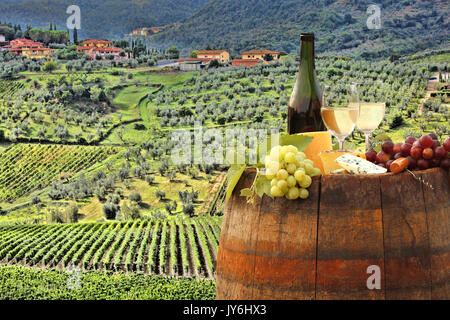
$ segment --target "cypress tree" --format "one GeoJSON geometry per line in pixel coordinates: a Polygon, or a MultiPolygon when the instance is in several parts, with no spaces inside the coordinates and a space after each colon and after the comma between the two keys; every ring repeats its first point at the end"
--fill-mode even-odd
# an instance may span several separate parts
{"type": "Polygon", "coordinates": [[[76,26],[73,31],[73,41],[76,45],[78,42],[78,34],[76,26]]]}

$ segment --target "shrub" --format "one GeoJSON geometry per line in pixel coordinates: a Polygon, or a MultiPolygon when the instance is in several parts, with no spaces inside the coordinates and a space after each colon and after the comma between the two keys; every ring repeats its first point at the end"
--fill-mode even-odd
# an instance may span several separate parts
{"type": "Polygon", "coordinates": [[[151,186],[153,183],[155,179],[155,177],[151,175],[147,175],[145,178],[145,181],[151,186]]]}
{"type": "Polygon", "coordinates": [[[175,201],[167,203],[166,202],[165,207],[166,211],[171,215],[177,208],[177,202],[175,201]]]}
{"type": "Polygon", "coordinates": [[[107,220],[114,220],[116,217],[117,212],[119,211],[119,207],[115,204],[110,202],[106,202],[103,206],[103,211],[104,215],[107,220]]]}
{"type": "Polygon", "coordinates": [[[393,115],[389,121],[389,125],[390,129],[398,128],[400,126],[404,123],[404,121],[403,117],[401,113],[396,113],[398,114],[393,115]]]}
{"type": "Polygon", "coordinates": [[[136,124],[134,124],[134,129],[140,131],[146,130],[146,128],[144,124],[138,123],[136,124]]]}
{"type": "Polygon", "coordinates": [[[49,224],[58,223],[64,223],[64,217],[63,213],[58,210],[59,209],[51,208],[47,214],[47,221],[49,224]]]}
{"type": "Polygon", "coordinates": [[[129,195],[129,200],[134,201],[132,202],[140,203],[142,202],[142,198],[140,194],[138,192],[134,192],[129,195]]]}
{"type": "Polygon", "coordinates": [[[59,68],[58,67],[57,63],[54,61],[47,61],[42,68],[42,71],[47,72],[52,72],[59,68]]]}
{"type": "Polygon", "coordinates": [[[160,190],[159,190],[157,191],[156,192],[156,197],[160,199],[161,200],[163,200],[166,196],[165,192],[160,190]]]}
{"type": "Polygon", "coordinates": [[[78,206],[74,205],[70,205],[64,212],[64,217],[66,222],[69,223],[77,223],[78,221],[78,206]]]}
{"type": "Polygon", "coordinates": [[[34,205],[38,204],[42,201],[41,200],[39,196],[33,196],[31,203],[34,205]]]}
{"type": "Polygon", "coordinates": [[[141,217],[139,207],[138,205],[132,203],[124,202],[120,210],[121,214],[124,219],[129,219],[133,220],[140,219],[141,217]]]}
{"type": "Polygon", "coordinates": [[[191,218],[195,213],[195,209],[193,204],[192,203],[188,203],[183,205],[183,211],[185,214],[190,216],[191,218]]]}
{"type": "Polygon", "coordinates": [[[217,123],[220,125],[224,125],[226,123],[226,119],[225,116],[221,115],[217,118],[217,123]]]}

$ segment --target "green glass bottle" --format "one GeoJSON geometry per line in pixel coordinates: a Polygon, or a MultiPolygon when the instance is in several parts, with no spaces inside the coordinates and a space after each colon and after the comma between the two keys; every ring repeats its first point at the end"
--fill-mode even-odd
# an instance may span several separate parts
{"type": "Polygon", "coordinates": [[[322,91],[316,76],[315,65],[314,34],[308,33],[302,33],[301,36],[299,73],[298,73],[289,104],[288,119],[288,134],[294,134],[306,132],[325,131],[326,129],[321,116],[322,98],[322,91]]]}

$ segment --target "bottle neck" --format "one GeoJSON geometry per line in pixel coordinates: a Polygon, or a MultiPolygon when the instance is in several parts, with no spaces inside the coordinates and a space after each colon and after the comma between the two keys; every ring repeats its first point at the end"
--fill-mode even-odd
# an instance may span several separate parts
{"type": "Polygon", "coordinates": [[[301,41],[300,56],[300,66],[306,66],[310,67],[310,70],[315,70],[315,62],[314,55],[315,57],[314,41],[304,40],[301,41]]]}

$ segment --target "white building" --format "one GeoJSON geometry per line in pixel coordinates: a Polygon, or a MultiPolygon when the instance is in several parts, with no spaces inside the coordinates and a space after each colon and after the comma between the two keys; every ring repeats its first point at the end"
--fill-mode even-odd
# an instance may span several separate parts
{"type": "Polygon", "coordinates": [[[202,61],[187,61],[179,63],[180,70],[183,71],[191,71],[200,70],[204,67],[201,62],[202,61]]]}
{"type": "Polygon", "coordinates": [[[4,35],[2,34],[0,34],[0,42],[5,42],[6,40],[4,35]]]}

